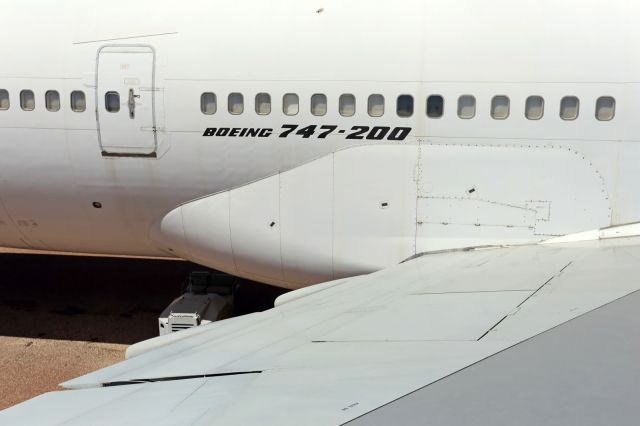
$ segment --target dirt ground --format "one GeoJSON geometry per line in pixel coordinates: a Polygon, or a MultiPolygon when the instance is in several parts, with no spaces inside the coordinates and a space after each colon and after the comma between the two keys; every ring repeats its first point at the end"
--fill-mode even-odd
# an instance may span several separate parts
{"type": "Polygon", "coordinates": [[[1,336],[0,341],[0,376],[2,380],[0,387],[0,409],[6,408],[40,394],[57,389],[57,384],[72,378],[115,363],[123,359],[127,345],[117,344],[75,341],[60,341],[49,339],[37,339],[1,336]]]}
{"type": "MultiPolygon", "coordinates": [[[[159,314],[180,292],[184,279],[190,271],[206,269],[188,262],[173,260],[75,256],[0,249],[0,410],[48,391],[57,390],[60,383],[122,360],[127,346],[158,335],[157,320],[159,314]]],[[[236,299],[236,315],[271,308],[274,299],[284,290],[242,280],[236,299]]]]}

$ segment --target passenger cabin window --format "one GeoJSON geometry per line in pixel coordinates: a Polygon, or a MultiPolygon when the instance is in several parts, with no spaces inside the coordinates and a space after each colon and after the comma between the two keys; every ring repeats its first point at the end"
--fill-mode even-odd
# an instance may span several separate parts
{"type": "Polygon", "coordinates": [[[426,112],[428,117],[433,118],[438,118],[442,117],[444,109],[444,100],[442,96],[438,95],[432,95],[427,98],[426,112]]]}
{"type": "Polygon", "coordinates": [[[574,96],[567,96],[562,98],[561,102],[560,113],[560,117],[564,120],[574,120],[578,117],[579,113],[579,99],[574,96]]]}
{"type": "Polygon", "coordinates": [[[52,112],[56,112],[60,110],[60,97],[59,92],[51,90],[45,93],[45,105],[47,110],[52,112]]]}
{"type": "Polygon", "coordinates": [[[356,100],[354,94],[342,94],[339,99],[339,111],[340,115],[347,117],[351,117],[355,114],[356,106],[356,100]]]}
{"type": "Polygon", "coordinates": [[[270,114],[271,110],[271,96],[267,93],[258,93],[255,98],[255,110],[258,115],[266,115],[270,114]]]}
{"type": "Polygon", "coordinates": [[[206,115],[214,115],[217,111],[217,98],[215,94],[211,92],[202,93],[200,100],[201,112],[206,115]]]}
{"type": "Polygon", "coordinates": [[[468,95],[461,95],[458,100],[458,117],[462,119],[471,119],[475,116],[476,112],[476,100],[474,96],[468,95]]]}
{"type": "Polygon", "coordinates": [[[228,112],[233,115],[239,115],[243,113],[244,109],[244,99],[241,93],[234,92],[229,94],[228,99],[228,112]]]}
{"type": "Polygon", "coordinates": [[[299,110],[299,98],[297,94],[288,93],[283,96],[283,113],[288,116],[293,116],[298,114],[299,110]]]}
{"type": "Polygon", "coordinates": [[[615,115],[615,98],[608,96],[604,96],[597,99],[596,104],[596,116],[597,120],[602,121],[609,121],[613,119],[615,115]]]}
{"type": "Polygon", "coordinates": [[[397,115],[400,117],[410,117],[413,115],[414,107],[414,101],[412,95],[400,95],[397,99],[397,115]]]}
{"type": "Polygon", "coordinates": [[[493,98],[491,104],[491,117],[497,120],[502,120],[508,118],[510,111],[510,101],[508,97],[503,95],[498,95],[493,98]]]}
{"type": "Polygon", "coordinates": [[[315,116],[324,116],[327,112],[327,99],[326,95],[322,94],[314,94],[311,98],[311,113],[315,116]]]}
{"type": "Polygon", "coordinates": [[[525,115],[527,119],[532,120],[538,120],[542,118],[544,114],[544,99],[539,96],[530,96],[526,99],[525,106],[525,115]]]}
{"type": "Polygon", "coordinates": [[[72,91],[70,98],[70,104],[72,112],[84,112],[86,109],[86,99],[84,91],[72,91]]]}
{"type": "Polygon", "coordinates": [[[108,112],[112,113],[116,113],[120,111],[120,96],[118,92],[110,91],[105,93],[105,108],[108,112]]]}
{"type": "Polygon", "coordinates": [[[10,107],[10,100],[9,93],[8,91],[4,89],[0,89],[0,110],[8,110],[10,107]]]}
{"type": "Polygon", "coordinates": [[[373,94],[368,97],[368,114],[372,117],[380,117],[384,115],[385,104],[383,95],[379,94],[373,94]]]}
{"type": "Polygon", "coordinates": [[[35,108],[35,99],[34,92],[30,90],[22,90],[20,94],[20,102],[22,110],[27,111],[33,111],[35,108]]]}

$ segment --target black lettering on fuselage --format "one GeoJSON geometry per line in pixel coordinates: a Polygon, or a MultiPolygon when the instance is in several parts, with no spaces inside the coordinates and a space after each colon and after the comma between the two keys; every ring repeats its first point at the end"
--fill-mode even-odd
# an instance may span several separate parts
{"type": "Polygon", "coordinates": [[[265,138],[270,137],[273,133],[273,128],[208,128],[204,130],[203,136],[212,137],[210,136],[225,137],[254,137],[265,138]]]}

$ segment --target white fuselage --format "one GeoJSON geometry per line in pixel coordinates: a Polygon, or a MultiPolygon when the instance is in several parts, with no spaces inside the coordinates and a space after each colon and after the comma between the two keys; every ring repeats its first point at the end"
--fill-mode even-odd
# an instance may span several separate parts
{"type": "Polygon", "coordinates": [[[179,256],[245,277],[292,288],[382,268],[422,251],[477,245],[536,241],[564,234],[640,220],[639,162],[640,70],[640,6],[624,1],[477,2],[328,0],[322,3],[296,0],[218,2],[197,0],[181,3],[154,0],[95,2],[68,0],[60,2],[3,0],[0,53],[0,90],[8,93],[8,109],[0,110],[0,246],[149,256],[179,256]],[[441,96],[444,112],[427,115],[427,98],[441,96]],[[398,97],[412,96],[413,114],[397,113],[398,97]],[[86,107],[82,112],[72,111],[72,92],[84,92],[86,107]],[[47,92],[58,93],[60,110],[46,102],[47,92]],[[326,115],[321,113],[315,94],[326,95],[326,115]],[[544,101],[542,118],[538,104],[526,105],[532,95],[544,101]],[[298,113],[292,105],[286,94],[297,94],[298,113]],[[609,119],[612,98],[615,102],[614,118],[609,119]],[[110,93],[119,95],[116,111],[110,93]],[[215,94],[215,114],[211,99],[203,93],[215,94]]]}

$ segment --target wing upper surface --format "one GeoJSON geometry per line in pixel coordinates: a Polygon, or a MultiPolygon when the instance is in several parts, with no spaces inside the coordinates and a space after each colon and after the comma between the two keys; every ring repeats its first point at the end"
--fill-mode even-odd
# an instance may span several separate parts
{"type": "Polygon", "coordinates": [[[207,325],[176,341],[107,368],[65,383],[64,387],[81,389],[46,394],[0,413],[2,424],[34,424],[33,416],[42,414],[45,424],[98,424],[103,423],[136,424],[144,423],[171,424],[339,424],[455,372],[511,346],[639,289],[640,237],[618,239],[447,252],[422,256],[377,273],[348,279],[326,289],[292,300],[268,311],[207,325]],[[124,383],[136,384],[105,387],[100,386],[124,383]]]}

